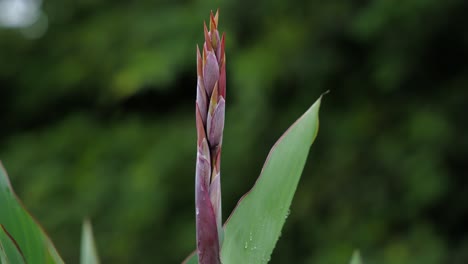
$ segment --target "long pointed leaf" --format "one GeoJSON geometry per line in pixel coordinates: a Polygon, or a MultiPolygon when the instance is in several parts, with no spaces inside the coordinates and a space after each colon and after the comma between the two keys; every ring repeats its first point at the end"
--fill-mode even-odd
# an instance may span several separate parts
{"type": "Polygon", "coordinates": [[[221,256],[223,264],[246,263],[267,263],[281,233],[282,228],[289,213],[289,209],[311,146],[318,132],[318,115],[321,97],[290,127],[276,143],[270,152],[259,177],[253,188],[239,202],[225,225],[225,238],[222,250],[221,256]]]}
{"type": "Polygon", "coordinates": [[[52,264],[56,263],[61,264],[63,261],[56,251],[50,240],[39,225],[26,210],[14,193],[5,170],[0,161],[0,222],[15,240],[23,253],[27,263],[42,264],[52,264]]]}

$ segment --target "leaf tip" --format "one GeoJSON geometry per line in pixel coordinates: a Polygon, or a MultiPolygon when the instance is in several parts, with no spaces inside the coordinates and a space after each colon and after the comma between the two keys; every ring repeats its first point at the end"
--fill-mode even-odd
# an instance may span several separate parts
{"type": "Polygon", "coordinates": [[[98,264],[100,263],[97,251],[97,248],[94,239],[91,222],[87,217],[83,221],[82,231],[81,250],[81,263],[84,264],[98,264]]]}
{"type": "Polygon", "coordinates": [[[319,108],[321,104],[322,98],[326,95],[330,93],[330,90],[326,90],[328,91],[323,92],[313,105],[312,108],[315,107],[319,108]]]}
{"type": "Polygon", "coordinates": [[[328,90],[324,92],[320,95],[320,96],[314,103],[307,111],[308,112],[313,112],[316,116],[317,114],[316,123],[316,128],[312,136],[311,145],[315,140],[318,134],[319,128],[319,123],[320,125],[318,114],[319,116],[319,112],[323,96],[329,93],[330,91],[328,90]]]}
{"type": "Polygon", "coordinates": [[[351,264],[360,264],[364,263],[362,261],[361,255],[359,250],[355,250],[353,253],[350,263],[351,264]]]}

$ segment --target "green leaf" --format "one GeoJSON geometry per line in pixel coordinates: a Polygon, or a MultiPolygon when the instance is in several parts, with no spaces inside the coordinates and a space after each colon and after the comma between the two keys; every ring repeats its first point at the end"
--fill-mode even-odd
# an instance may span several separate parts
{"type": "MultiPolygon", "coordinates": [[[[319,98],[283,135],[276,143],[271,150],[260,175],[252,189],[241,199],[226,223],[223,243],[221,253],[222,264],[241,263],[267,263],[270,259],[271,254],[281,233],[282,228],[289,213],[289,209],[311,146],[318,132],[318,115],[321,99],[319,98]]],[[[183,262],[187,264],[198,263],[197,254],[192,254],[183,262]]]]}
{"type": "Polygon", "coordinates": [[[351,259],[350,264],[361,264],[363,263],[361,257],[359,250],[355,250],[353,254],[351,259]]]}
{"type": "Polygon", "coordinates": [[[271,254],[281,233],[282,228],[289,213],[289,209],[307,158],[310,147],[318,133],[318,115],[321,97],[291,126],[275,144],[269,154],[259,177],[253,188],[239,202],[225,225],[225,237],[220,258],[224,264],[238,263],[267,263],[270,259],[271,254]]]}
{"type": "Polygon", "coordinates": [[[82,234],[81,247],[81,255],[80,260],[81,258],[81,264],[98,264],[100,263],[96,248],[95,242],[94,241],[92,228],[90,222],[86,219],[83,224],[82,234]]]}
{"type": "Polygon", "coordinates": [[[0,227],[0,263],[7,264],[20,264],[25,263],[25,260],[23,254],[19,248],[18,247],[16,242],[11,236],[5,229],[1,224],[0,227]]]}
{"type": "Polygon", "coordinates": [[[63,262],[50,240],[39,225],[26,210],[14,193],[5,170],[0,161],[0,223],[8,231],[12,238],[16,241],[18,246],[22,251],[27,263],[42,264],[62,264],[63,262]]]}

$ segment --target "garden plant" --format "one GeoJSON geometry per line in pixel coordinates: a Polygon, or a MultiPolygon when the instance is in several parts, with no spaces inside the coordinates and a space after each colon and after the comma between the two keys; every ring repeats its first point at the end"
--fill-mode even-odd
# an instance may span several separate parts
{"type": "MultiPolygon", "coordinates": [[[[310,147],[316,138],[318,130],[318,115],[321,99],[320,97],[278,140],[269,153],[260,175],[251,190],[241,198],[236,207],[223,225],[222,220],[221,191],[221,154],[225,121],[226,93],[226,75],[225,34],[220,35],[218,28],[219,11],[210,15],[209,26],[204,26],[205,41],[201,49],[197,48],[197,80],[195,112],[197,140],[195,187],[196,250],[183,263],[217,264],[246,263],[267,263],[280,236],[282,228],[290,212],[290,206],[309,152],[310,147]]],[[[0,259],[2,264],[15,264],[28,263],[33,264],[64,263],[51,241],[39,225],[26,210],[14,193],[5,170],[1,167],[0,172],[0,259]]],[[[81,244],[81,264],[100,263],[94,242],[90,221],[84,220],[81,244]]],[[[352,264],[361,263],[359,253],[355,252],[351,260],[352,264]]],[[[242,172],[240,168],[237,175],[241,181],[242,172]]]]}

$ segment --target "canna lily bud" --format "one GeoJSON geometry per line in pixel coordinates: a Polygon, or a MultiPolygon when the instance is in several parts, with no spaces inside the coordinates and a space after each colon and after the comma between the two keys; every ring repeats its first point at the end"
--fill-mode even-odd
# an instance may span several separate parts
{"type": "Polygon", "coordinates": [[[195,182],[196,221],[197,239],[197,251],[200,264],[220,264],[220,252],[222,241],[222,230],[220,166],[222,139],[223,135],[225,112],[226,80],[225,65],[225,39],[224,35],[220,38],[218,30],[218,11],[215,16],[211,11],[209,31],[204,23],[204,33],[205,39],[201,54],[197,46],[197,85],[196,108],[197,146],[197,154],[195,182]]]}

